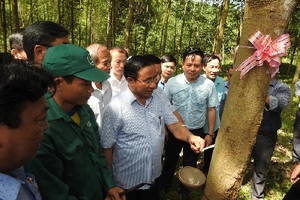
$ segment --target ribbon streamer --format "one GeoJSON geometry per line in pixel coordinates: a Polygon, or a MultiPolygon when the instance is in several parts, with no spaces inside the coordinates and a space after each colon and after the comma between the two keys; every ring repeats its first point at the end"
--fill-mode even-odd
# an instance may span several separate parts
{"type": "Polygon", "coordinates": [[[259,31],[258,31],[248,39],[254,46],[257,50],[255,51],[253,55],[246,59],[236,70],[241,72],[240,77],[241,78],[249,71],[256,66],[262,66],[265,60],[266,61],[267,61],[272,78],[279,71],[279,67],[281,63],[281,58],[282,56],[286,56],[287,52],[291,45],[290,41],[290,37],[289,34],[284,34],[278,37],[276,40],[272,41],[270,35],[264,35],[259,31]]]}

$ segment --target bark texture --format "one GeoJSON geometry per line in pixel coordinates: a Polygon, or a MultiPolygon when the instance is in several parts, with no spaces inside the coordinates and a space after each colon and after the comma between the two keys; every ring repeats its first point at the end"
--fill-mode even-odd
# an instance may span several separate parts
{"type": "MultiPolygon", "coordinates": [[[[218,200],[229,199],[237,199],[247,165],[251,157],[251,153],[262,117],[265,100],[267,95],[270,76],[267,66],[257,66],[249,72],[241,79],[239,78],[240,72],[234,71],[222,119],[221,125],[216,143],[204,192],[202,199],[218,200]]],[[[241,46],[253,46],[247,39],[258,30],[265,34],[269,34],[274,41],[280,35],[284,33],[295,7],[297,0],[246,0],[241,40],[234,60],[234,70],[245,60],[254,53],[255,49],[246,48],[241,46]]]]}

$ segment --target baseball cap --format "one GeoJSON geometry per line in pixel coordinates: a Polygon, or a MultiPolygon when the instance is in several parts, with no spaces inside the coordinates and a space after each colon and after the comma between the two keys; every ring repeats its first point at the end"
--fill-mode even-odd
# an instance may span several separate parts
{"type": "Polygon", "coordinates": [[[88,51],[83,48],[73,44],[60,44],[49,48],[46,53],[44,59],[42,63],[42,67],[50,72],[55,76],[64,76],[73,75],[77,77],[85,80],[90,81],[102,82],[106,80],[110,77],[107,73],[97,68],[91,58],[88,51]]]}

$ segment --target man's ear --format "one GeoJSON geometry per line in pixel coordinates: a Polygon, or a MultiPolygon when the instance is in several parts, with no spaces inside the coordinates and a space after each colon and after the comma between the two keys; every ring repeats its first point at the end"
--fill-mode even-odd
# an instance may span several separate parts
{"type": "Polygon", "coordinates": [[[127,77],[127,79],[126,79],[129,85],[130,85],[134,82],[136,81],[131,77],[127,77]]]}
{"type": "Polygon", "coordinates": [[[47,48],[41,45],[35,45],[34,48],[34,61],[39,64],[41,64],[44,58],[45,54],[47,50],[47,48]]]}
{"type": "Polygon", "coordinates": [[[18,51],[16,49],[12,49],[11,51],[11,55],[15,56],[13,57],[16,58],[17,58],[18,51]]]}
{"type": "Polygon", "coordinates": [[[57,91],[61,91],[63,87],[66,82],[65,81],[62,77],[56,77],[55,76],[54,81],[56,85],[56,89],[57,91]]]}

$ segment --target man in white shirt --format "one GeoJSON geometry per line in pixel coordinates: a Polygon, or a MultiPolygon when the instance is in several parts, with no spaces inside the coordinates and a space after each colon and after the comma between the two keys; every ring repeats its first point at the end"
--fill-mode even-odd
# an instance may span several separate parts
{"type": "Polygon", "coordinates": [[[124,66],[126,62],[128,55],[127,57],[127,53],[123,48],[117,47],[115,47],[110,50],[111,56],[111,66],[112,68],[110,72],[110,76],[112,76],[107,80],[110,82],[112,89],[112,97],[113,97],[119,93],[121,91],[123,91],[128,88],[128,84],[123,74],[124,74],[124,66]]]}
{"type": "MultiPolygon", "coordinates": [[[[93,111],[95,115],[96,120],[99,127],[99,134],[102,127],[102,118],[104,110],[104,108],[110,101],[112,97],[112,89],[110,83],[106,80],[102,82],[93,82],[92,85],[94,89],[94,91],[88,102],[89,105],[93,111]]],[[[104,46],[100,44],[91,44],[91,45],[87,47],[87,49],[97,68],[101,69],[107,73],[109,73],[111,68],[111,58],[110,51],[104,46]]]]}

